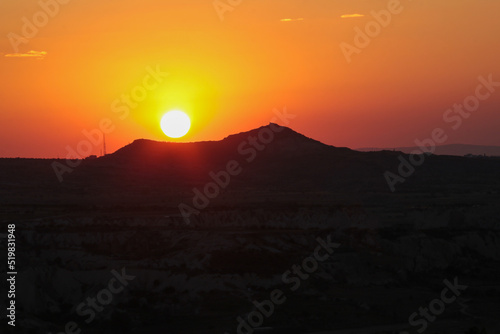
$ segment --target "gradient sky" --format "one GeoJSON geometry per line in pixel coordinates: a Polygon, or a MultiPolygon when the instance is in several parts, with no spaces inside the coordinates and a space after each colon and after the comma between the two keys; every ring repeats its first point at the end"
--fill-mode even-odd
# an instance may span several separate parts
{"type": "Polygon", "coordinates": [[[0,22],[0,157],[66,157],[66,145],[74,147],[84,138],[82,130],[96,129],[102,119],[110,118],[116,129],[107,135],[108,153],[140,138],[168,140],[159,127],[160,118],[167,110],[182,109],[192,118],[193,128],[183,141],[218,140],[228,135],[268,124],[273,117],[273,109],[287,107],[288,112],[298,116],[288,124],[293,129],[328,144],[353,148],[411,146],[416,138],[427,139],[434,128],[442,127],[450,137],[445,144],[458,143],[500,145],[500,89],[454,131],[442,119],[446,110],[475,92],[479,76],[493,75],[500,82],[500,0],[401,0],[402,13],[392,16],[392,22],[348,63],[339,47],[342,42],[354,44],[355,26],[363,29],[373,18],[370,13],[388,8],[388,1],[370,0],[244,0],[220,20],[211,0],[72,0],[60,5],[59,11],[38,32],[15,50],[8,36],[23,34],[23,16],[32,21],[42,7],[36,0],[5,0],[0,3],[2,18],[0,22]],[[162,83],[122,119],[112,109],[113,102],[142,83],[148,67],[170,73],[162,83]]]}

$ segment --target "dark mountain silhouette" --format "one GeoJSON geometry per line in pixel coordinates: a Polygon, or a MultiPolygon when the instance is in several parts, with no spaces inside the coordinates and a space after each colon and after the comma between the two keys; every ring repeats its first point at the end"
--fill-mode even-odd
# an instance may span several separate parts
{"type": "MultiPolygon", "coordinates": [[[[397,174],[401,156],[408,161],[408,156],[398,152],[387,151],[375,152],[362,152],[327,145],[298,133],[286,127],[280,127],[280,132],[274,134],[274,139],[267,144],[259,144],[265,148],[261,150],[255,149],[255,158],[249,162],[250,155],[241,152],[251,147],[249,142],[251,138],[258,138],[261,131],[271,133],[270,129],[277,125],[271,124],[267,126],[230,136],[220,141],[185,143],[158,142],[147,140],[137,140],[114,153],[101,159],[90,161],[71,176],[76,178],[100,167],[113,166],[110,170],[114,175],[132,173],[142,181],[166,185],[173,184],[182,185],[206,182],[210,171],[217,172],[224,169],[228,161],[237,160],[244,172],[233,180],[241,187],[273,187],[290,190],[327,190],[355,192],[360,191],[384,191],[389,190],[383,173],[390,171],[397,174]]],[[[478,177],[498,176],[500,160],[467,159],[457,157],[429,156],[422,166],[415,167],[415,174],[408,178],[408,183],[412,184],[412,178],[424,183],[428,179],[433,184],[453,179],[457,182],[466,183],[471,182],[478,177]]]]}
{"type": "Polygon", "coordinates": [[[230,136],[220,141],[215,141],[188,143],[179,143],[157,142],[143,139],[137,140],[114,153],[98,160],[90,161],[69,177],[76,178],[101,170],[105,174],[104,166],[114,166],[113,171],[114,178],[121,181],[128,175],[134,175],[144,184],[153,183],[157,185],[200,185],[210,180],[209,173],[224,170],[228,162],[232,160],[237,161],[243,170],[241,174],[234,178],[234,183],[241,187],[258,187],[288,190],[308,190],[333,189],[337,186],[346,185],[353,180],[361,180],[381,186],[384,182],[383,173],[396,159],[397,155],[392,152],[362,153],[346,148],[340,148],[323,144],[285,127],[279,127],[280,132],[271,132],[271,127],[276,128],[275,124],[230,136]],[[274,134],[274,138],[267,144],[258,142],[255,149],[250,143],[252,139],[258,138],[261,131],[274,134]]]}
{"type": "MultiPolygon", "coordinates": [[[[229,161],[236,160],[242,170],[241,174],[233,177],[226,191],[245,195],[265,193],[270,196],[274,193],[295,193],[299,199],[301,192],[321,192],[345,194],[391,193],[384,174],[388,171],[397,175],[402,161],[408,161],[410,157],[400,152],[387,151],[373,152],[362,152],[327,145],[298,133],[288,128],[270,124],[264,127],[233,135],[219,141],[184,143],[160,142],[142,139],[137,140],[113,153],[98,159],[84,161],[70,173],[64,174],[64,182],[59,183],[51,166],[52,160],[2,159],[0,181],[11,195],[4,197],[7,201],[12,200],[12,194],[28,188],[33,192],[33,199],[50,202],[56,198],[65,201],[75,195],[75,202],[96,202],[96,197],[103,201],[112,198],[116,201],[131,201],[166,202],[166,193],[178,198],[189,198],[194,187],[202,187],[211,180],[210,174],[225,170],[229,161]],[[260,135],[267,144],[258,143],[255,149],[249,143],[260,135]]],[[[475,191],[497,191],[500,186],[500,159],[473,159],[449,156],[427,156],[423,164],[414,168],[414,172],[397,186],[397,192],[441,192],[457,188],[464,192],[475,191]]],[[[413,167],[405,166],[403,171],[413,167]]]]}

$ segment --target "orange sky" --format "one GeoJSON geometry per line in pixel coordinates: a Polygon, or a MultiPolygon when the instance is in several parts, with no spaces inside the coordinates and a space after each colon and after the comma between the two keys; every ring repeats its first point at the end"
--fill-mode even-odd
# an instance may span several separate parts
{"type": "MultiPolygon", "coordinates": [[[[273,109],[287,107],[288,112],[297,116],[288,126],[306,135],[335,146],[362,147],[411,146],[416,138],[425,139],[437,126],[446,129],[449,143],[500,145],[500,89],[488,99],[455,131],[442,119],[445,111],[475,92],[479,77],[491,74],[500,82],[500,22],[498,18],[500,2],[496,0],[401,0],[399,14],[391,14],[391,22],[372,38],[370,44],[347,61],[340,46],[342,42],[354,45],[355,27],[363,29],[374,20],[371,11],[387,10],[390,1],[368,0],[242,0],[241,4],[224,13],[222,22],[211,0],[84,0],[41,0],[8,0],[0,3],[0,12],[4,14],[0,24],[0,157],[66,157],[66,146],[75,147],[84,137],[82,130],[97,129],[102,119],[111,119],[114,129],[106,136],[109,153],[139,138],[168,140],[159,127],[160,118],[167,110],[182,109],[192,117],[193,129],[182,141],[218,140],[232,133],[248,130],[268,123],[274,116],[273,109]],[[147,68],[169,73],[156,84],[152,80],[146,81],[154,89],[146,90],[147,96],[125,115],[115,109],[124,105],[120,99],[134,90],[139,93],[149,72],[147,68]],[[25,28],[24,16],[32,25],[34,16],[39,25],[35,33],[25,28]],[[34,35],[13,45],[14,33],[20,38],[28,31],[34,35]],[[42,12],[43,6],[53,11],[53,17],[42,12]]],[[[99,154],[100,146],[93,153],[99,154]]]]}

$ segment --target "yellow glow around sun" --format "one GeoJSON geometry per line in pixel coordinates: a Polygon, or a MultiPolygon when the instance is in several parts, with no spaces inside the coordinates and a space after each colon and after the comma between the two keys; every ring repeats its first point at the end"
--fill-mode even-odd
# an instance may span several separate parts
{"type": "Polygon", "coordinates": [[[166,135],[171,138],[180,138],[186,135],[191,127],[191,123],[190,119],[187,114],[181,111],[175,110],[167,113],[162,117],[160,124],[161,128],[166,135]]]}

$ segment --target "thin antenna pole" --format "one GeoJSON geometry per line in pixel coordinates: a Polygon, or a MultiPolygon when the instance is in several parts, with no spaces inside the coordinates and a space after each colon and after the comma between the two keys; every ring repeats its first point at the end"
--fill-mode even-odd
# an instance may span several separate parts
{"type": "Polygon", "coordinates": [[[105,135],[103,132],[103,156],[107,155],[106,154],[106,146],[105,135]]]}

